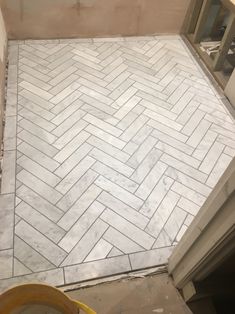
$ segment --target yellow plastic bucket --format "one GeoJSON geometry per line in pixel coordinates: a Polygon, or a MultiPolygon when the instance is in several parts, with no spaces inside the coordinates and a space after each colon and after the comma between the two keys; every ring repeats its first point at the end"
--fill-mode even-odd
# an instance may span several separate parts
{"type": "Polygon", "coordinates": [[[9,290],[0,295],[0,314],[13,314],[18,312],[16,311],[23,307],[33,305],[42,305],[47,306],[60,312],[64,314],[76,314],[80,313],[93,314],[97,313],[91,309],[86,305],[77,301],[71,299],[61,291],[51,286],[46,285],[42,284],[23,284],[25,285],[20,285],[9,290]]]}

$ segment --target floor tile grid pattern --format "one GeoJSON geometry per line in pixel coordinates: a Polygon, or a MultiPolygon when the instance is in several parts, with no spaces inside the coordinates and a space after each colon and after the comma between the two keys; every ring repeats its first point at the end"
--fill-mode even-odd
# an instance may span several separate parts
{"type": "Polygon", "coordinates": [[[49,41],[27,41],[10,44],[3,169],[0,204],[2,209],[0,252],[1,267],[0,274],[2,288],[16,282],[36,279],[59,285],[164,263],[175,245],[180,239],[235,154],[235,125],[212,86],[186,48],[180,37],[162,37],[49,41]]]}

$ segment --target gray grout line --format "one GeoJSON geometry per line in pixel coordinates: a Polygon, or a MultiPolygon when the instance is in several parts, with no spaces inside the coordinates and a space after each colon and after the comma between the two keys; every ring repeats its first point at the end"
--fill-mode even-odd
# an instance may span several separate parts
{"type": "MultiPolygon", "coordinates": [[[[52,262],[44,256],[29,244],[22,238],[16,234],[13,236],[17,237],[22,241],[34,251],[38,253],[40,256],[46,260],[56,268],[58,268],[57,266],[52,263],[54,262],[52,262]]],[[[45,271],[49,270],[47,269],[48,270],[43,270],[45,271]]],[[[38,272],[33,272],[36,273],[38,272]]]]}
{"type": "MultiPolygon", "coordinates": [[[[68,233],[74,226],[77,222],[86,212],[95,202],[97,202],[102,203],[99,201],[98,200],[99,195],[103,192],[101,191],[99,194],[91,203],[82,215],[78,218],[77,219],[72,225],[66,232],[68,233]]],[[[89,228],[89,229],[86,230],[89,230],[96,220],[100,217],[100,216],[96,218],[96,219],[89,228]]],[[[66,233],[60,240],[59,242],[63,240],[66,235],[66,233]]],[[[58,222],[65,216],[63,215],[59,220],[58,222]]],[[[85,191],[87,191],[92,184],[87,188],[87,190],[85,191]]],[[[76,243],[73,248],[75,247],[77,243],[76,243]]],[[[69,211],[69,209],[66,213],[65,211],[65,214],[69,211]]],[[[78,201],[80,198],[79,196],[78,201]]],[[[105,210],[104,208],[103,212],[105,210]]],[[[95,185],[94,182],[93,184],[95,185]]],[[[79,242],[81,239],[80,237],[80,239],[79,242]]],[[[68,252],[67,254],[69,254],[68,252]]]]}
{"type": "MultiPolygon", "coordinates": [[[[27,224],[33,229],[40,233],[41,235],[54,244],[57,245],[57,242],[56,242],[51,239],[46,235],[43,233],[38,229],[33,226],[30,222],[25,220],[23,217],[19,216],[21,218],[21,222],[22,220],[27,224]]],[[[63,251],[67,253],[64,249],[60,247],[63,251]]],[[[23,242],[27,243],[29,245],[26,241],[23,242]]],[[[46,219],[50,220],[49,218],[46,219]]],[[[17,225],[20,221],[16,224],[17,225]]],[[[55,221],[54,224],[56,225],[55,221]]],[[[59,239],[58,243],[60,241],[59,239]]],[[[45,217],[44,214],[43,216],[45,217]]],[[[19,237],[17,234],[16,235],[19,237]]]]}
{"type": "MultiPolygon", "coordinates": [[[[54,224],[58,226],[59,229],[60,227],[63,231],[67,232],[66,231],[63,227],[57,225],[57,222],[53,221],[52,219],[48,217],[44,214],[39,211],[28,203],[26,200],[22,199],[21,198],[21,202],[16,206],[15,207],[15,208],[19,207],[17,206],[22,203],[22,202],[26,204],[32,208],[33,210],[37,212],[48,220],[52,222],[54,224]]],[[[31,227],[35,229],[43,235],[44,235],[41,231],[33,226],[30,222],[26,221],[26,223],[30,225],[31,227]]],[[[58,243],[62,238],[57,242],[54,241],[49,238],[47,238],[51,241],[56,244],[58,244],[58,243]]],[[[23,220],[25,219],[19,215],[21,214],[14,214],[17,215],[23,220]]],[[[15,225],[16,226],[19,222],[15,225]]]]}
{"type": "MultiPolygon", "coordinates": [[[[13,231],[12,229],[13,237],[13,257],[14,257],[15,239],[14,234],[15,236],[15,226],[16,228],[15,221],[15,212],[16,194],[16,177],[17,173],[16,168],[16,159],[15,161],[15,176],[14,199],[14,207],[13,224],[13,231]]],[[[17,98],[16,109],[16,116],[18,113],[18,94],[18,75],[19,67],[18,69],[19,52],[19,48],[18,46],[17,53],[17,64],[16,81],[17,98]]],[[[18,124],[16,119],[16,134],[15,149],[17,153],[17,136],[18,124]]],[[[14,258],[12,258],[12,276],[14,276],[14,258]]],[[[17,155],[14,157],[17,158],[17,155]]]]}
{"type": "MultiPolygon", "coordinates": [[[[37,195],[45,201],[54,207],[55,207],[60,211],[61,211],[62,214],[65,214],[65,212],[63,211],[54,204],[49,201],[43,197],[43,196],[38,193],[34,191],[29,187],[23,183],[22,184],[20,187],[23,185],[24,186],[25,186],[29,189],[33,191],[33,193],[35,193],[37,195]]],[[[21,200],[23,201],[36,210],[34,207],[29,204],[23,199],[21,200]]],[[[16,191],[16,195],[18,198],[17,193],[18,188],[16,191]]],[[[59,218],[57,222],[53,222],[55,223],[58,223],[59,219],[60,220],[59,218]]],[[[17,180],[20,182],[22,181],[17,180]]],[[[49,219],[48,216],[47,218],[49,219]]]]}

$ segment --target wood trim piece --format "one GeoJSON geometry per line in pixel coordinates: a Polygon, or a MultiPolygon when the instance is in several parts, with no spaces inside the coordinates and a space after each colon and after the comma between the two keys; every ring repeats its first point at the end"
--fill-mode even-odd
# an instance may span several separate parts
{"type": "Polygon", "coordinates": [[[195,43],[199,43],[202,37],[203,32],[205,24],[207,20],[209,11],[212,3],[212,0],[204,0],[203,3],[201,10],[196,27],[193,39],[194,44],[195,43]]]}
{"type": "Polygon", "coordinates": [[[230,48],[232,42],[235,35],[235,16],[231,11],[228,24],[224,35],[218,52],[216,56],[214,61],[213,66],[214,71],[220,71],[222,68],[228,52],[230,48]]]}
{"type": "Polygon", "coordinates": [[[203,0],[193,0],[190,8],[189,17],[189,24],[187,29],[186,32],[190,34],[194,32],[196,27],[197,23],[201,10],[203,2],[203,0]]]}
{"type": "Polygon", "coordinates": [[[230,254],[226,248],[233,249],[228,245],[232,244],[235,249],[235,241],[231,241],[230,237],[234,234],[235,226],[235,213],[234,209],[235,199],[235,157],[220,180],[206,202],[172,254],[169,260],[169,273],[173,276],[175,284],[179,288],[183,288],[188,282],[201,279],[212,271],[224,257],[230,254]]]}

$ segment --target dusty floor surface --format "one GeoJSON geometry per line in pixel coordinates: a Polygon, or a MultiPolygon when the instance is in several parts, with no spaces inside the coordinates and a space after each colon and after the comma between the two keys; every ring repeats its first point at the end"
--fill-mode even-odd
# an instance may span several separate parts
{"type": "Polygon", "coordinates": [[[235,124],[205,75],[196,63],[179,36],[167,37],[158,37],[76,40],[11,42],[9,49],[9,63],[3,169],[0,202],[0,286],[2,290],[13,284],[30,281],[42,281],[56,285],[61,285],[153,266],[165,263],[175,245],[180,239],[235,154],[235,124]]]}
{"type": "Polygon", "coordinates": [[[67,295],[76,300],[76,299],[88,305],[98,313],[107,314],[152,314],[156,313],[169,314],[190,314],[191,312],[187,307],[178,292],[173,285],[172,282],[167,275],[156,275],[150,277],[126,280],[102,284],[89,288],[68,292],[67,295]]]}

